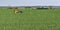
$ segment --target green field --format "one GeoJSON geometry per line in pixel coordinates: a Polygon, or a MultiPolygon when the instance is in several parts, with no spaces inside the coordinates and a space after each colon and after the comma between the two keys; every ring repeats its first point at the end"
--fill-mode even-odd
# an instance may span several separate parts
{"type": "Polygon", "coordinates": [[[27,9],[21,8],[21,9],[23,12],[24,13],[14,14],[13,9],[4,8],[0,8],[0,30],[60,30],[60,9],[52,10],[48,10],[48,9],[46,10],[42,9],[44,10],[40,9],[42,10],[35,9],[37,10],[27,9]]]}

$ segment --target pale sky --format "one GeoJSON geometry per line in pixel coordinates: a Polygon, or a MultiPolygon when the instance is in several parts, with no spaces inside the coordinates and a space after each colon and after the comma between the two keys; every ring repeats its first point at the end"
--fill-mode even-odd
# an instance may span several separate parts
{"type": "Polygon", "coordinates": [[[60,0],[0,0],[0,6],[60,6],[60,0]]]}

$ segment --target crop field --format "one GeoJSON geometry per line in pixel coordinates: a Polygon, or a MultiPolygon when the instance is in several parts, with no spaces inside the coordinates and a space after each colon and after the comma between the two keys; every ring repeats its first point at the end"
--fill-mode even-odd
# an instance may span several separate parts
{"type": "MultiPolygon", "coordinates": [[[[23,11],[23,13],[19,13],[19,14],[14,14],[14,12],[13,9],[8,9],[8,8],[0,8],[0,30],[60,30],[60,9],[56,9],[56,10],[48,10],[48,9],[35,9],[35,10],[27,8],[26,9],[25,8],[21,8],[21,10],[23,11]]],[[[20,8],[19,9],[20,9],[20,8]]]]}

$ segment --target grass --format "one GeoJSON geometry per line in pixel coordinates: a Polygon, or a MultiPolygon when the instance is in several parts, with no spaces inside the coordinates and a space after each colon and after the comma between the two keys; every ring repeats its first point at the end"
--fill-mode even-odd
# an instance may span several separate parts
{"type": "Polygon", "coordinates": [[[59,9],[53,10],[43,10],[45,9],[41,10],[37,10],[39,9],[34,10],[30,9],[21,9],[23,12],[24,13],[14,14],[13,9],[4,8],[0,8],[0,30],[60,30],[60,10],[59,9]]]}

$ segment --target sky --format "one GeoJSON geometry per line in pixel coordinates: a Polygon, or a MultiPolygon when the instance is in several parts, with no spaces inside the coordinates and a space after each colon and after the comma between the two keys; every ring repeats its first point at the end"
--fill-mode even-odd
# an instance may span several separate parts
{"type": "Polygon", "coordinates": [[[60,6],[60,0],[0,0],[0,6],[60,6]]]}

